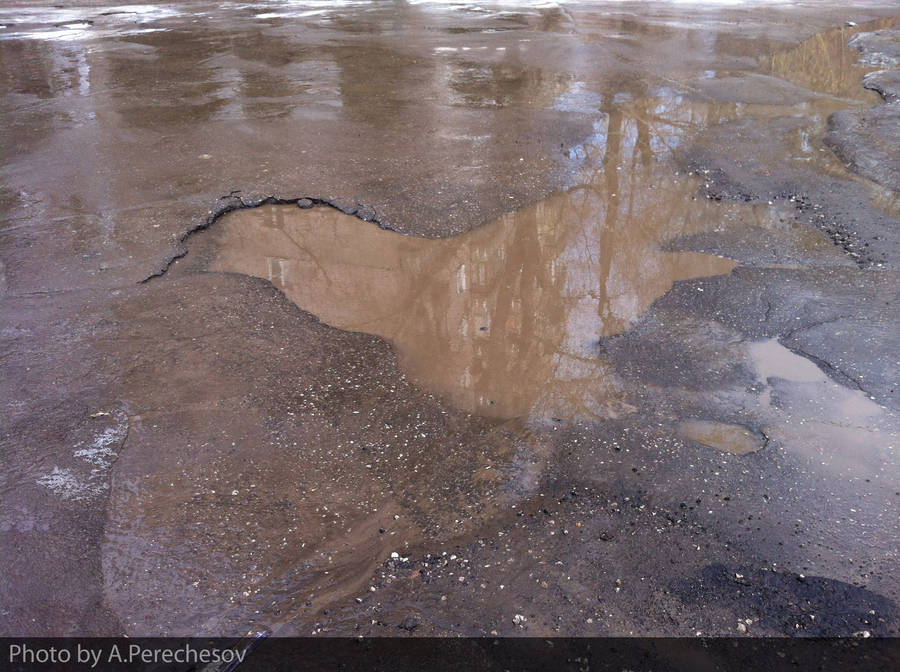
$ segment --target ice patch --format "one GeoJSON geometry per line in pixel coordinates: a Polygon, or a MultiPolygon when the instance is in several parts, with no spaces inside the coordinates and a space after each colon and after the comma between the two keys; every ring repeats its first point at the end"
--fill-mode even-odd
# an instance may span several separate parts
{"type": "Polygon", "coordinates": [[[97,436],[89,447],[76,449],[72,455],[80,458],[102,469],[108,469],[114,461],[118,454],[110,446],[118,446],[125,439],[127,429],[124,425],[107,428],[97,436]]]}
{"type": "Polygon", "coordinates": [[[53,471],[37,479],[37,483],[49,489],[55,494],[68,501],[79,501],[89,499],[101,494],[108,488],[108,484],[90,477],[86,480],[81,479],[72,469],[54,467],[53,471]]]}
{"type": "Polygon", "coordinates": [[[127,424],[123,422],[115,426],[107,427],[95,435],[92,441],[87,445],[83,442],[76,445],[73,456],[82,460],[86,463],[85,469],[54,467],[52,471],[39,477],[36,482],[66,500],[75,501],[90,499],[103,493],[108,489],[106,474],[118,456],[116,450],[124,441],[127,436],[128,428],[127,424]]]}

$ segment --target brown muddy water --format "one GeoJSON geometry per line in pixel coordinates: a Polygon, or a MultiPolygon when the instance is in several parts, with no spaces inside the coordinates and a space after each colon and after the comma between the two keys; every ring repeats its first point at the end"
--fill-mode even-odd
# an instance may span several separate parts
{"type": "Polygon", "coordinates": [[[325,207],[309,211],[290,206],[268,206],[227,215],[212,234],[220,248],[209,270],[244,273],[269,280],[298,305],[334,327],[378,335],[392,342],[413,381],[471,412],[501,418],[525,417],[530,419],[616,417],[622,412],[608,366],[597,353],[600,338],[622,332],[675,281],[730,272],[735,261],[699,253],[662,251],[659,238],[698,231],[716,222],[693,195],[697,187],[687,179],[683,185],[622,185],[623,192],[607,200],[587,186],[560,194],[463,235],[443,241],[404,237],[325,207]]]}
{"type": "MultiPolygon", "coordinates": [[[[728,275],[741,265],[799,270],[814,262],[843,265],[823,233],[799,224],[791,201],[738,203],[703,197],[708,171],[689,172],[675,160],[678,149],[705,125],[751,121],[763,124],[786,115],[814,121],[789,131],[786,143],[758,148],[826,174],[842,174],[843,168],[815,140],[830,112],[871,99],[857,84],[863,69],[846,50],[847,30],[835,30],[762,61],[759,72],[734,76],[707,72],[683,90],[661,86],[651,91],[615,93],[607,105],[598,95],[592,135],[561,152],[575,164],[566,187],[459,236],[437,238],[403,235],[325,206],[267,205],[230,212],[189,240],[191,267],[202,272],[242,274],[270,282],[297,306],[334,328],[378,336],[390,343],[411,383],[458,409],[503,423],[493,432],[508,438],[484,447],[464,489],[479,493],[479,520],[502,517],[501,510],[528,502],[554,457],[539,428],[557,423],[622,421],[641,414],[632,383],[622,378],[600,343],[629,329],[678,282],[728,275]],[[739,236],[748,231],[793,250],[800,261],[753,259],[736,249],[733,257],[683,249],[682,241],[711,236],[739,236]]],[[[855,435],[858,456],[828,455],[808,445],[794,450],[841,470],[891,451],[896,434],[872,435],[845,428],[876,426],[884,410],[862,392],[837,385],[811,361],[787,349],[774,338],[731,344],[755,377],[750,413],[766,420],[742,424],[693,416],[671,422],[671,431],[680,438],[729,455],[748,456],[767,448],[772,440],[797,439],[796,420],[808,433],[842,431],[855,435]],[[773,401],[773,388],[795,384],[797,396],[817,400],[814,413],[783,395],[773,401]]],[[[410,547],[423,543],[421,528],[392,524],[386,546],[377,531],[395,510],[377,494],[354,495],[328,496],[339,508],[345,534],[315,525],[305,531],[323,534],[312,547],[339,549],[302,553],[248,591],[245,601],[262,607],[262,621],[284,633],[310,620],[311,603],[340,604],[343,595],[366,595],[365,577],[373,559],[395,548],[397,566],[409,562],[410,547]]],[[[420,513],[433,540],[449,503],[417,483],[440,484],[441,461],[417,454],[412,480],[388,466],[392,487],[429,500],[420,513]]],[[[442,607],[430,596],[400,600],[427,614],[442,607]]],[[[173,506],[161,488],[154,509],[163,512],[173,506]]],[[[233,616],[215,617],[203,626],[214,631],[233,616]]],[[[331,516],[328,506],[314,506],[311,515],[331,516]]],[[[472,529],[456,520],[456,535],[472,529]]],[[[701,281],[692,290],[701,297],[706,288],[701,281]]],[[[335,451],[323,447],[321,457],[330,460],[335,451]]],[[[153,526],[171,526],[166,515],[153,526]]]]}

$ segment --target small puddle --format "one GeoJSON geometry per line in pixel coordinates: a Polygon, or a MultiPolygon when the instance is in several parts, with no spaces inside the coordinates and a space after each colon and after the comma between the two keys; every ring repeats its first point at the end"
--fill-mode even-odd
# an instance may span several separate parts
{"type": "Polygon", "coordinates": [[[885,465],[892,463],[899,437],[891,421],[891,414],[861,390],[852,389],[831,379],[813,361],[792,351],[773,338],[748,344],[748,354],[758,380],[760,410],[769,415],[770,421],[762,430],[774,445],[814,461],[818,468],[827,469],[836,479],[863,478],[876,482],[885,476],[885,465]]]}
{"type": "Polygon", "coordinates": [[[742,455],[760,450],[764,445],[765,439],[761,434],[752,432],[746,428],[739,425],[701,420],[688,420],[679,424],[678,431],[682,437],[721,451],[738,455],[742,455]]]}
{"type": "Polygon", "coordinates": [[[607,364],[599,356],[598,339],[622,332],[677,281],[731,272],[737,262],[710,254],[662,251],[661,243],[673,237],[711,227],[716,221],[710,204],[693,199],[697,184],[688,179],[644,186],[608,198],[602,190],[583,188],[560,193],[462,236],[448,239],[423,239],[386,231],[325,206],[306,211],[291,205],[268,206],[231,213],[212,229],[216,249],[209,270],[241,273],[270,280],[294,302],[333,327],[376,334],[394,343],[407,373],[421,386],[472,412],[499,418],[614,417],[629,410],[620,399],[607,364]]]}
{"type": "MultiPolygon", "coordinates": [[[[872,418],[882,414],[882,408],[860,390],[853,390],[833,381],[812,361],[791,351],[773,338],[749,344],[748,351],[759,381],[763,387],[760,402],[767,407],[773,404],[772,391],[778,380],[793,383],[796,389],[803,390],[807,399],[814,399],[819,408],[823,409],[822,416],[833,422],[865,427],[870,425],[872,418]]],[[[784,404],[784,398],[778,402],[784,404]]]]}

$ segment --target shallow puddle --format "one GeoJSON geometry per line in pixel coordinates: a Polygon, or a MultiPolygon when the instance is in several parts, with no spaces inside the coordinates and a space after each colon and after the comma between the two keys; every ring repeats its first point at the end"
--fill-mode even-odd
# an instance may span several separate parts
{"type": "MultiPolygon", "coordinates": [[[[4,362],[8,367],[0,515],[4,629],[17,635],[242,636],[252,631],[305,636],[728,636],[741,616],[751,636],[896,634],[896,547],[897,423],[890,383],[889,269],[854,271],[855,262],[808,221],[821,217],[867,221],[862,195],[819,210],[818,188],[800,205],[780,196],[823,180],[851,180],[842,162],[820,141],[831,112],[877,104],[848,38],[897,23],[866,20],[897,11],[884,2],[661,2],[647,3],[267,0],[259,3],[171,2],[133,5],[13,1],[0,4],[0,107],[5,129],[0,211],[4,362]],[[270,207],[233,213],[189,240],[190,254],[164,278],[137,285],[175,253],[171,245],[218,196],[233,190],[360,200],[407,237],[325,208],[270,207]],[[716,167],[735,165],[753,179],[744,197],[760,194],[758,206],[707,201],[704,177],[717,187],[716,167]],[[317,325],[271,290],[270,283],[337,330],[317,325]],[[538,423],[545,418],[591,419],[631,414],[621,421],[538,423]],[[732,572],[744,572],[753,589],[734,583],[732,572]]],[[[897,194],[872,190],[884,212],[900,213],[897,194]]],[[[893,256],[894,237],[871,245],[893,256]]]]}
{"type": "Polygon", "coordinates": [[[268,279],[298,305],[336,328],[375,334],[393,342],[407,372],[419,384],[470,411],[496,417],[614,417],[628,410],[618,399],[608,365],[599,357],[598,339],[623,331],[676,281],[730,272],[736,262],[709,254],[662,251],[661,241],[715,225],[709,204],[691,199],[696,186],[691,179],[646,186],[608,197],[599,188],[566,191],[460,237],[437,240],[398,235],[326,207],[305,210],[292,206],[268,206],[229,214],[214,229],[217,250],[209,269],[236,272],[268,279]]]}
{"type": "Polygon", "coordinates": [[[827,469],[839,478],[866,473],[870,479],[878,479],[885,473],[885,465],[892,460],[899,437],[893,423],[892,414],[861,389],[851,389],[852,381],[840,384],[827,375],[810,359],[794,352],[773,338],[749,344],[748,355],[757,376],[760,408],[770,415],[770,422],[761,429],[775,445],[812,460],[821,468],[827,469]]]}
{"type": "Polygon", "coordinates": [[[769,339],[750,344],[748,351],[759,382],[762,386],[760,401],[765,406],[786,405],[786,396],[783,392],[778,399],[773,399],[773,389],[778,386],[779,381],[785,381],[802,391],[809,404],[815,404],[820,416],[834,423],[862,427],[870,426],[873,418],[882,414],[883,409],[861,390],[853,390],[832,380],[811,360],[795,353],[779,343],[777,339],[769,339]]]}
{"type": "Polygon", "coordinates": [[[761,434],[755,434],[746,428],[739,425],[700,420],[688,420],[679,424],[678,431],[681,436],[706,446],[725,452],[740,455],[758,451],[764,446],[765,440],[761,434]]]}

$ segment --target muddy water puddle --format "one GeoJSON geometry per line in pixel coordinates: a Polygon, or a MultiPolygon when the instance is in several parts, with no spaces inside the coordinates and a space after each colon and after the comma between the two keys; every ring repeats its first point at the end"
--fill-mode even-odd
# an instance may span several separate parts
{"type": "Polygon", "coordinates": [[[679,424],[678,430],[682,437],[695,442],[721,451],[738,455],[742,455],[758,451],[764,446],[764,438],[746,428],[739,425],[702,420],[688,420],[679,424]]]}
{"type": "Polygon", "coordinates": [[[409,376],[421,386],[470,411],[501,418],[526,416],[536,419],[587,417],[614,417],[628,410],[619,400],[614,378],[597,350],[599,339],[623,331],[677,281],[731,272],[737,262],[710,254],[662,251],[660,244],[665,239],[715,226],[710,207],[691,198],[692,182],[649,185],[608,198],[603,192],[582,190],[564,192],[461,237],[435,240],[398,235],[324,206],[307,211],[290,205],[260,207],[228,215],[213,232],[217,249],[209,270],[241,273],[269,280],[298,305],[333,327],[378,335],[393,343],[409,376]]]}

